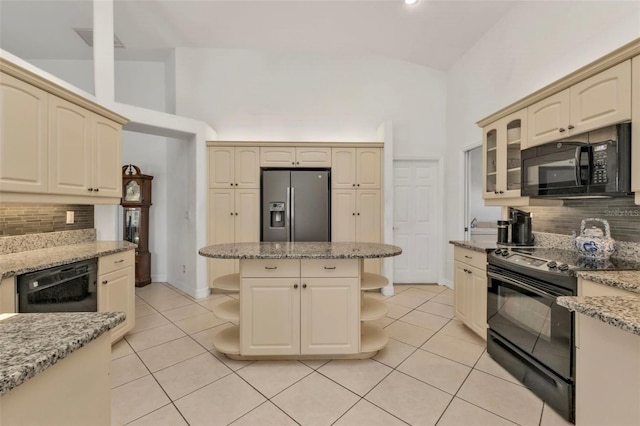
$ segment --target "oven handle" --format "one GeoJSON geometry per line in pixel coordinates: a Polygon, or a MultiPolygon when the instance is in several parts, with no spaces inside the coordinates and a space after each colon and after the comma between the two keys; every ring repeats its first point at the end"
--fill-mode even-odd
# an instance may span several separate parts
{"type": "Polygon", "coordinates": [[[521,287],[539,295],[549,297],[555,299],[557,296],[549,293],[545,291],[527,284],[520,281],[517,281],[511,278],[507,277],[503,275],[492,272],[487,272],[488,277],[496,279],[521,287]]]}

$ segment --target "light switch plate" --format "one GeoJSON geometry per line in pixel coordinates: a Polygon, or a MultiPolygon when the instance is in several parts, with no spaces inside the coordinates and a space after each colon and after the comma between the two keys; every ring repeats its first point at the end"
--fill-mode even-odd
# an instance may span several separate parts
{"type": "Polygon", "coordinates": [[[67,211],[66,214],[66,224],[73,224],[74,222],[74,211],[67,211]]]}

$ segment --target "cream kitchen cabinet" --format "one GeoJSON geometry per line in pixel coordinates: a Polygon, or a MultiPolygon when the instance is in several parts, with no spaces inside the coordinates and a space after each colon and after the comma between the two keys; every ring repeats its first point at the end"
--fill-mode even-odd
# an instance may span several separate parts
{"type": "Polygon", "coordinates": [[[225,188],[248,189],[256,189],[260,188],[260,147],[209,147],[209,188],[225,188]]]}
{"type": "Polygon", "coordinates": [[[482,253],[459,247],[454,247],[454,310],[455,316],[473,331],[481,337],[486,340],[487,328],[487,296],[486,253],[482,253]]]}
{"type": "MultiPolygon", "coordinates": [[[[331,242],[372,242],[377,243],[381,242],[382,236],[381,201],[381,195],[380,190],[332,190],[331,242]]],[[[381,259],[365,259],[364,264],[364,272],[380,273],[381,259]]]]}
{"type": "Polygon", "coordinates": [[[28,193],[46,193],[48,189],[47,163],[48,159],[48,93],[13,77],[2,73],[0,77],[0,191],[4,191],[28,193]]]}
{"type": "MultiPolygon", "coordinates": [[[[218,244],[238,242],[257,242],[260,238],[260,189],[209,189],[209,225],[208,240],[209,244],[218,244]]],[[[211,286],[215,279],[221,276],[238,272],[238,261],[225,259],[208,259],[209,271],[209,282],[211,286]]]]}
{"type": "Polygon", "coordinates": [[[579,134],[602,127],[631,119],[631,60],[627,60],[619,64],[573,85],[569,88],[546,98],[528,107],[528,143],[529,147],[579,134]]]}
{"type": "Polygon", "coordinates": [[[125,313],[126,320],[111,330],[111,342],[113,343],[119,340],[135,326],[135,295],[134,250],[127,251],[100,257],[98,261],[98,312],[105,312],[116,311],[125,313]]]}
{"type": "Polygon", "coordinates": [[[526,138],[527,132],[527,111],[525,109],[503,118],[483,129],[483,199],[517,198],[521,196],[521,150],[527,146],[526,138]]]}
{"type": "Polygon", "coordinates": [[[381,148],[347,148],[332,148],[332,189],[380,189],[381,185],[381,148]]]}
{"type": "Polygon", "coordinates": [[[632,159],[632,164],[631,189],[635,194],[635,204],[640,204],[640,56],[637,56],[632,59],[632,83],[631,87],[632,93],[632,129],[631,133],[632,141],[632,147],[631,151],[632,159]]]}
{"type": "Polygon", "coordinates": [[[0,314],[7,313],[16,313],[16,284],[15,277],[8,277],[0,280],[0,314]]]}
{"type": "Polygon", "coordinates": [[[332,163],[331,156],[331,148],[321,147],[260,147],[260,165],[263,167],[331,167],[332,163]]]}

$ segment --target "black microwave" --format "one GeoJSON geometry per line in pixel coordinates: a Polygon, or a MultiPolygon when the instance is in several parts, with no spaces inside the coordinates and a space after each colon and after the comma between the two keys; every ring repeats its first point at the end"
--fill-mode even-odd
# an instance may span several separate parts
{"type": "Polygon", "coordinates": [[[622,123],[593,131],[567,139],[547,143],[522,150],[521,155],[521,193],[524,196],[558,198],[630,196],[631,184],[631,123],[622,123]]]}

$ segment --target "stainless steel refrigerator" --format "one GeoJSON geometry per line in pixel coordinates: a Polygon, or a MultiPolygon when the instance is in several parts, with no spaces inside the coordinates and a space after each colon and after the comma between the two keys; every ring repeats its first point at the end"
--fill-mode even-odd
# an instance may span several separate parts
{"type": "Polygon", "coordinates": [[[273,242],[282,241],[330,241],[330,170],[271,169],[262,171],[262,180],[261,241],[273,242]]]}

